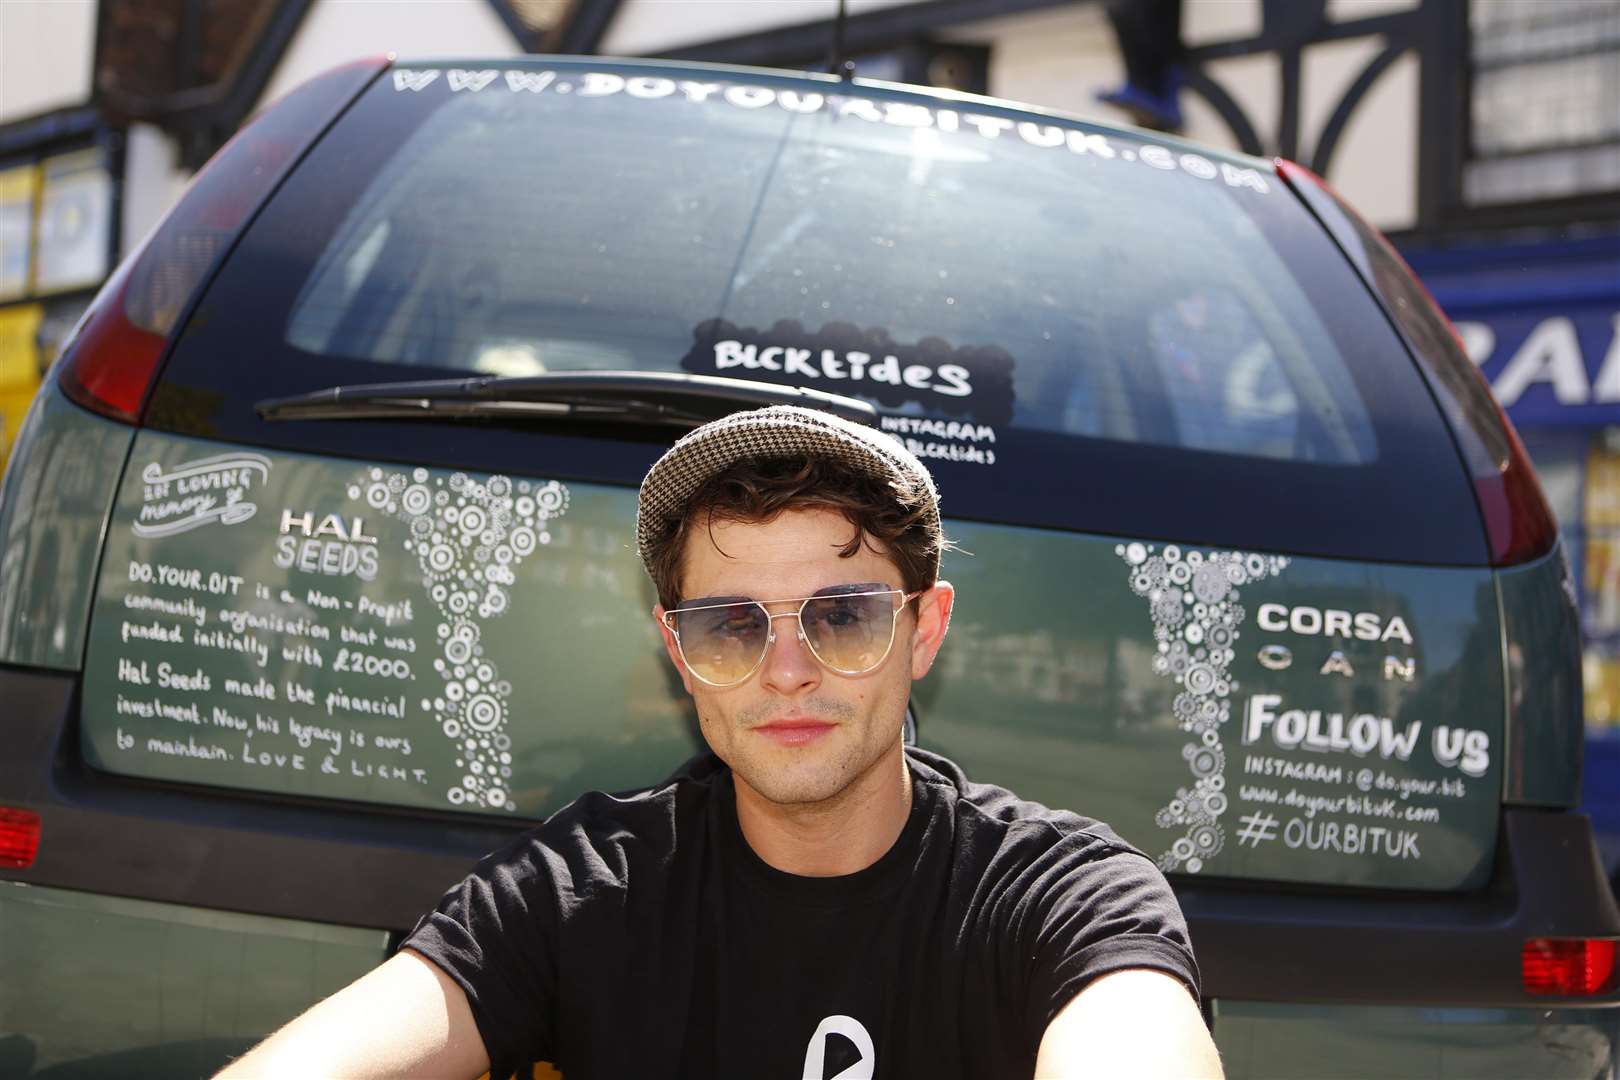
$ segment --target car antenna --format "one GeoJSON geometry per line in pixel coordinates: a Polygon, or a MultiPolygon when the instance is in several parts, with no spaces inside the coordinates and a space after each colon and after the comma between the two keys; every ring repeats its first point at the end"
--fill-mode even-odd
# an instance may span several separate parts
{"type": "Polygon", "coordinates": [[[829,64],[829,71],[838,75],[844,81],[851,81],[855,74],[855,62],[844,57],[844,34],[846,22],[846,0],[837,0],[837,9],[834,21],[832,51],[829,64]]]}

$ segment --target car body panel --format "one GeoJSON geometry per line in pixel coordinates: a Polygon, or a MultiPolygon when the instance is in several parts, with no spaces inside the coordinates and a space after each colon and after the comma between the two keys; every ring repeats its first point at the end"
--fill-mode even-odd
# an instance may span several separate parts
{"type": "MultiPolygon", "coordinates": [[[[687,704],[648,615],[654,598],[631,548],[634,495],[628,489],[250,450],[146,430],[138,436],[110,529],[85,669],[82,748],[90,766],[129,775],[395,806],[542,817],[585,788],[617,789],[657,780],[697,749],[687,704]]],[[[1502,712],[1495,593],[1489,570],[1383,566],[1131,542],[1052,531],[952,522],[965,553],[946,562],[963,595],[939,670],[916,689],[922,741],[956,757],[977,777],[1108,821],[1172,872],[1401,888],[1456,889],[1483,881],[1495,839],[1502,712]],[[1262,666],[1285,652],[1300,658],[1286,668],[1262,666]]]]}
{"type": "Polygon", "coordinates": [[[1580,804],[1584,732],[1579,618],[1567,556],[1562,546],[1535,562],[1498,570],[1504,638],[1503,654],[1508,688],[1503,799],[1511,803],[1571,808],[1580,804]]]}
{"type": "Polygon", "coordinates": [[[1215,1003],[1213,1033],[1228,1080],[1268,1077],[1311,1077],[1317,1080],[1442,1080],[1515,1080],[1532,1076],[1547,1080],[1586,1080],[1612,1072],[1620,1052],[1620,1010],[1596,1008],[1435,1008],[1413,1009],[1222,1000],[1215,1003]]]}
{"type": "MultiPolygon", "coordinates": [[[[648,614],[653,594],[632,552],[633,486],[671,437],[661,428],[262,421],[252,407],[262,397],[407,374],[402,367],[295,351],[278,297],[311,271],[293,242],[332,223],[277,193],[255,211],[271,258],[253,262],[253,225],[189,295],[139,431],[90,416],[47,387],[0,506],[0,718],[13,737],[0,761],[0,804],[39,812],[44,840],[32,867],[0,869],[0,964],[24,975],[1,982],[0,1073],[22,1055],[116,1076],[204,1071],[368,965],[482,854],[587,786],[616,790],[655,782],[701,743],[648,614]],[[564,490],[542,523],[550,542],[504,564],[440,511],[564,490]],[[81,978],[135,999],[49,1017],[4,987],[81,978]],[[462,611],[447,605],[481,546],[514,577],[482,580],[462,611]],[[253,987],[230,965],[275,941],[272,986],[253,987]],[[84,489],[60,525],[40,504],[67,473],[84,489]],[[287,622],[331,623],[319,670],[287,622]],[[259,993],[239,1024],[214,1024],[225,996],[259,993]],[[182,1007],[171,1029],[149,1024],[152,1001],[182,1007]],[[226,677],[279,696],[219,698],[226,677]],[[152,976],[153,957],[186,979],[186,996],[152,976]],[[225,605],[282,623],[221,624],[225,605]],[[332,671],[338,649],[361,654],[360,672],[332,671]],[[430,514],[403,506],[414,485],[429,490],[430,514]],[[195,987],[217,988],[200,1023],[195,987]],[[368,550],[387,573],[359,579],[368,550]],[[177,707],[140,715],[154,695],[177,707]]],[[[1234,463],[1233,455],[1022,433],[1014,424],[944,425],[902,402],[883,425],[935,465],[961,552],[945,560],[963,600],[937,670],[915,688],[920,744],[958,758],[971,776],[1110,821],[1171,873],[1203,968],[1205,998],[1231,1075],[1360,1074],[1591,1075],[1613,1050],[1611,992],[1582,1003],[1529,997],[1520,978],[1525,937],[1620,937],[1620,920],[1582,817],[1566,812],[1570,613],[1552,596],[1556,557],[1494,573],[1477,503],[1453,439],[1384,319],[1367,320],[1359,280],[1266,162],[980,98],[729,67],[546,57],[396,68],[370,94],[477,95],[526,103],[564,77],[616,72],[590,101],[658,110],[676,136],[699,101],[652,80],[701,79],[745,89],[704,94],[730,120],[837,96],[838,125],[876,143],[946,117],[978,127],[972,152],[1012,145],[1034,173],[1075,163],[1146,190],[1162,176],[1256,200],[1315,298],[1376,406],[1394,404],[1387,434],[1422,433],[1425,453],[1382,439],[1383,472],[1350,490],[1348,474],[1234,463]],[[1384,724],[1358,756],[1354,728],[1360,715],[1384,724]],[[1423,517],[1421,552],[1404,546],[1398,526],[1423,517]],[[1382,824],[1414,807],[1435,820],[1382,824]],[[1231,655],[1210,659],[1215,626],[1231,655]]],[[[1074,227],[1077,187],[1061,184],[1036,232],[968,215],[938,248],[992,267],[975,232],[1001,245],[1074,227]]],[[[1211,252],[1185,234],[1167,249],[1123,243],[1106,276],[1175,274],[1211,252]]],[[[679,332],[642,369],[721,369],[722,351],[699,348],[710,310],[680,311],[679,332]]],[[[279,187],[350,199],[355,175],[318,176],[319,143],[279,187]]],[[[801,233],[786,228],[722,253],[719,266],[769,255],[801,233]]],[[[700,195],[732,214],[720,181],[741,165],[702,160],[700,195]]],[[[1097,281],[1029,260],[1006,280],[1097,281]]],[[[326,147],[353,165],[370,152],[338,127],[326,147]]],[[[539,174],[554,187],[565,156],[541,140],[539,174]]],[[[873,245],[849,285],[887,278],[873,245]]],[[[762,378],[764,350],[723,372],[762,378]]],[[[457,201],[478,189],[458,159],[457,201]]],[[[570,192],[607,191],[603,172],[570,192]]],[[[1008,313],[1038,331],[1018,296],[1008,313]]],[[[766,327],[791,306],[746,319],[766,327]]],[[[529,170],[493,171],[496,188],[529,170]]]]}
{"type": "Polygon", "coordinates": [[[162,1077],[209,1074],[316,1001],[352,981],[387,957],[388,934],[379,931],[269,918],[0,881],[0,971],[29,973],[28,979],[0,978],[0,1076],[57,1075],[55,1067],[71,1067],[75,1076],[162,1077]]]}
{"type": "Polygon", "coordinates": [[[1102,817],[1172,872],[1405,888],[1466,888],[1487,876],[1496,831],[1501,688],[1491,660],[1498,646],[1493,583],[1488,570],[1416,568],[1203,549],[957,522],[951,529],[969,556],[948,556],[946,570],[963,595],[937,672],[917,685],[921,741],[1028,797],[1102,817]],[[1348,636],[1297,632],[1346,625],[1348,636]],[[1459,739],[1476,748],[1464,771],[1459,739]]]}
{"type": "Polygon", "coordinates": [[[139,434],[114,515],[92,627],[84,684],[83,750],[91,766],[125,774],[324,798],[543,817],[588,788],[621,789],[658,780],[699,748],[653,620],[651,588],[630,546],[635,494],[629,490],[254,451],[147,431],[139,434]]]}
{"type": "Polygon", "coordinates": [[[0,661],[73,671],[80,667],[100,550],[117,483],[134,436],[134,429],[97,416],[70,403],[52,380],[41,390],[29,412],[0,490],[0,661]]]}

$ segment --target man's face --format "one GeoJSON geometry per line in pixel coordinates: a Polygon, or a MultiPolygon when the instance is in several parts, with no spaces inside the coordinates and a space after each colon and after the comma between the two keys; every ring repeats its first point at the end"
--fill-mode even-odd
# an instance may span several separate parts
{"type": "MultiPolygon", "coordinates": [[[[672,634],[664,628],[665,643],[695,704],[704,736],[715,753],[731,767],[737,782],[775,804],[804,805],[832,799],[900,752],[900,734],[912,680],[927,671],[942,640],[949,617],[951,588],[942,582],[899,615],[892,648],[876,670],[850,677],[825,668],[800,638],[794,617],[772,619],[775,637],[758,669],[735,687],[712,687],[693,677],[683,663],[672,634]]],[[[807,597],[829,587],[857,583],[903,589],[900,573],[890,558],[867,542],[850,558],[838,555],[852,537],[853,526],[840,513],[819,509],[790,510],[767,524],[722,521],[689,532],[683,557],[682,602],[708,597],[747,597],[762,600],[807,597]]],[[[792,613],[799,605],[766,603],[771,614],[792,613]]],[[[662,627],[663,608],[654,609],[662,627]]]]}

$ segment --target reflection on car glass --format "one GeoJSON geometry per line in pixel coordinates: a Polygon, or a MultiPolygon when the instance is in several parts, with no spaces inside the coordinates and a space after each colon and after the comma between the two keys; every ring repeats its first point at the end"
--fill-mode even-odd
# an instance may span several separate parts
{"type": "Polygon", "coordinates": [[[1290,457],[1298,425],[1298,403],[1258,325],[1230,290],[1202,286],[1180,296],[1149,317],[1149,339],[1156,364],[1166,385],[1166,396],[1179,444],[1196,449],[1224,449],[1263,456],[1290,457]]]}

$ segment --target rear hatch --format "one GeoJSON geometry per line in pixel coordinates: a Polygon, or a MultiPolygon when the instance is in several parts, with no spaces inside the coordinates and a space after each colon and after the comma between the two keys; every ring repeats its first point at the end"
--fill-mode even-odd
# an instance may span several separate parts
{"type": "Polygon", "coordinates": [[[946,565],[962,599],[939,669],[915,689],[920,742],[957,758],[973,776],[1109,821],[1171,873],[1441,891],[1483,882],[1497,837],[1505,699],[1502,627],[1481,517],[1456,445],[1401,341],[1333,241],[1266,164],[995,106],[750,73],[543,61],[509,68],[396,68],[368,89],[273,195],[202,297],[160,377],[121,484],[96,595],[83,683],[82,749],[90,764],[118,774],[370,808],[538,818],[584,790],[651,783],[700,745],[648,613],[654,598],[631,548],[635,483],[674,434],[641,421],[547,417],[264,419],[256,405],[292,394],[385,381],[606,370],[732,376],[856,395],[878,406],[880,424],[933,466],[961,552],[946,565]]]}

